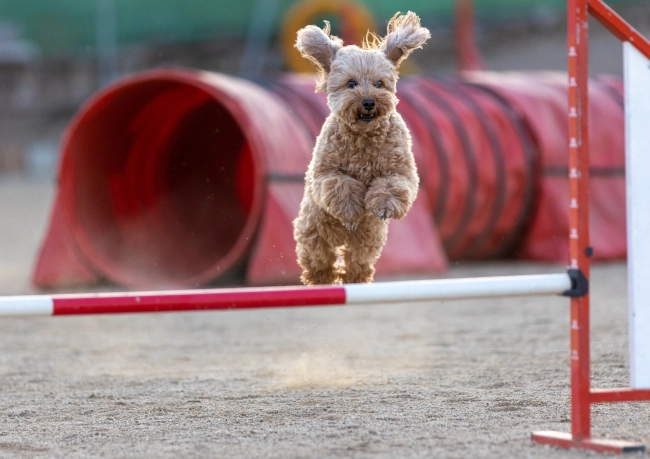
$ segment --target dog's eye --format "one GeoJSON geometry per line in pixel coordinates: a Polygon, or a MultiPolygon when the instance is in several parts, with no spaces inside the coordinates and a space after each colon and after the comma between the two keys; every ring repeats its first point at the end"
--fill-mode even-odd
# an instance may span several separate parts
{"type": "Polygon", "coordinates": [[[357,82],[354,80],[349,80],[347,84],[348,88],[352,89],[356,87],[357,86],[357,82]]]}
{"type": "Polygon", "coordinates": [[[380,88],[383,87],[383,83],[382,81],[378,81],[374,83],[374,85],[376,88],[380,88]]]}

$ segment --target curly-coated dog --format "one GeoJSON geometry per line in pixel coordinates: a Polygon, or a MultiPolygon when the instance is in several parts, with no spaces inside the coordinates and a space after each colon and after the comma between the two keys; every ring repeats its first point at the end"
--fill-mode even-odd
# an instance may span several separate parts
{"type": "Polygon", "coordinates": [[[413,50],[421,47],[431,35],[421,24],[417,15],[409,11],[406,15],[397,14],[390,20],[385,38],[369,34],[364,41],[363,47],[343,45],[342,39],[330,35],[329,23],[322,29],[310,25],[298,31],[296,48],[319,68],[320,76],[315,91],[326,91],[330,112],[317,139],[305,180],[305,190],[298,217],[294,222],[294,237],[297,243],[298,262],[303,269],[301,279],[304,284],[357,283],[373,281],[374,266],[386,241],[389,218],[400,219],[406,215],[416,197],[419,181],[411,148],[412,144],[410,134],[402,118],[396,111],[396,87],[399,65],[413,50]],[[343,258],[343,265],[336,263],[339,256],[343,258]]]}

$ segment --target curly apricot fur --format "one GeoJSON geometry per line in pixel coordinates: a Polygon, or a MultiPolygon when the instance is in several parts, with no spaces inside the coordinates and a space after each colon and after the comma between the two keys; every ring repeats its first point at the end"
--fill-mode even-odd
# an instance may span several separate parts
{"type": "Polygon", "coordinates": [[[428,30],[420,26],[419,17],[410,12],[405,15],[397,15],[390,21],[387,34],[383,39],[376,37],[366,43],[364,47],[344,46],[341,40],[330,35],[329,24],[322,30],[310,25],[298,32],[297,47],[306,58],[316,65],[320,75],[316,91],[326,91],[330,113],[318,136],[306,177],[305,189],[299,215],[294,222],[294,237],[297,243],[298,262],[304,270],[301,279],[304,284],[355,283],[372,282],[374,274],[374,266],[386,241],[389,218],[400,219],[406,215],[416,197],[419,181],[413,156],[411,136],[402,118],[395,110],[398,101],[396,95],[397,67],[415,49],[420,47],[430,35],[428,30]],[[363,103],[371,99],[375,105],[369,110],[363,103]]]}

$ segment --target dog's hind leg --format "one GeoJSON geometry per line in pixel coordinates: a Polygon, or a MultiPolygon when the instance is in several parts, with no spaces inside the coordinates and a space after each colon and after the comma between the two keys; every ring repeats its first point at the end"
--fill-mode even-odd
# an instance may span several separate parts
{"type": "Polygon", "coordinates": [[[298,261],[303,270],[301,277],[301,281],[306,285],[333,284],[340,281],[338,271],[335,265],[337,257],[335,248],[323,243],[323,241],[309,240],[298,241],[297,247],[298,261]]]}
{"type": "Polygon", "coordinates": [[[296,252],[298,256],[298,262],[303,269],[301,280],[304,284],[309,285],[341,283],[339,268],[336,264],[338,253],[338,247],[344,244],[344,237],[348,230],[332,217],[327,215],[323,212],[320,216],[322,218],[317,218],[312,214],[304,214],[298,217],[294,223],[294,236],[297,243],[296,252]]]}
{"type": "Polygon", "coordinates": [[[343,283],[368,283],[373,281],[375,270],[374,266],[380,255],[387,238],[388,222],[380,220],[374,215],[370,214],[366,214],[362,219],[357,230],[349,235],[344,254],[345,270],[342,276],[343,283]]]}

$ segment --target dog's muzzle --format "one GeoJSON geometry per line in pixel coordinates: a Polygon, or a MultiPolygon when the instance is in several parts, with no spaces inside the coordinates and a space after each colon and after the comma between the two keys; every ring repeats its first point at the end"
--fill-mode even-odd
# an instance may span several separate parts
{"type": "Polygon", "coordinates": [[[374,114],[370,113],[362,113],[358,115],[358,119],[366,123],[368,123],[374,119],[374,114]]]}
{"type": "Polygon", "coordinates": [[[358,116],[359,119],[367,123],[374,119],[375,114],[371,113],[375,108],[376,104],[374,99],[364,99],[361,104],[365,111],[365,113],[360,113],[358,116]]]}

